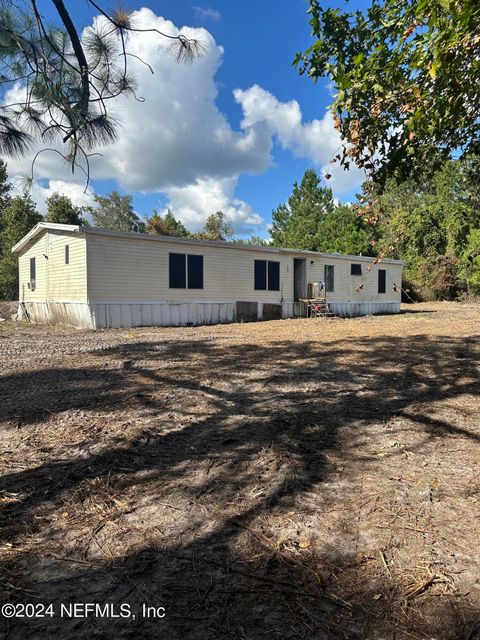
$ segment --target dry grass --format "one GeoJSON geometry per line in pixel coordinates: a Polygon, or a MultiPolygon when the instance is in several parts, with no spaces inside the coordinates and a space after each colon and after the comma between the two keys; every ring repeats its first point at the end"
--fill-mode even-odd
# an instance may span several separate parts
{"type": "Polygon", "coordinates": [[[346,320],[296,320],[196,328],[144,329],[95,332],[0,323],[1,514],[0,581],[6,600],[26,602],[128,602],[135,611],[143,602],[167,607],[165,621],[38,619],[26,626],[20,619],[5,625],[5,638],[91,638],[94,632],[104,638],[155,637],[204,639],[217,638],[323,638],[479,640],[479,524],[480,464],[479,306],[444,303],[409,306],[403,315],[346,320]]]}

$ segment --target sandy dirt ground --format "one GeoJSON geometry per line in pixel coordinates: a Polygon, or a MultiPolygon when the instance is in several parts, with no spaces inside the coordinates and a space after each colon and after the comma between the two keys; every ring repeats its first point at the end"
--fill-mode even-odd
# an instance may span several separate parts
{"type": "Polygon", "coordinates": [[[0,618],[0,637],[11,639],[164,638],[171,640],[257,639],[480,640],[480,459],[479,304],[436,303],[406,306],[402,315],[354,319],[295,320],[189,328],[139,329],[92,332],[0,322],[0,596],[27,617],[0,618]],[[110,605],[108,619],[102,610],[60,609],[72,603],[110,605]]]}

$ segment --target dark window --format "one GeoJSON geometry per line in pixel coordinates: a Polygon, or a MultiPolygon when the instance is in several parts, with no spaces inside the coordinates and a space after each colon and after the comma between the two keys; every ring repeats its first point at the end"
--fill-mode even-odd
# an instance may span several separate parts
{"type": "Polygon", "coordinates": [[[65,264],[68,265],[69,263],[69,245],[65,245],[65,264]]]}
{"type": "Polygon", "coordinates": [[[280,263],[275,261],[268,261],[268,290],[273,291],[280,291],[280,263]]]}
{"type": "Polygon", "coordinates": [[[35,282],[36,278],[36,261],[35,257],[31,257],[33,258],[30,258],[30,282],[35,282]]]}
{"type": "Polygon", "coordinates": [[[203,256],[199,255],[187,255],[188,267],[188,289],[203,289],[203,256]]]}
{"type": "Polygon", "coordinates": [[[177,288],[186,289],[186,254],[169,253],[169,288],[177,288]]]}
{"type": "Polygon", "coordinates": [[[192,289],[203,289],[203,256],[169,253],[169,287],[183,289],[187,288],[192,289]]]}
{"type": "Polygon", "coordinates": [[[332,265],[325,265],[324,270],[325,291],[328,292],[333,292],[334,290],[334,266],[332,265]]]}
{"type": "Polygon", "coordinates": [[[255,272],[254,275],[254,286],[255,290],[267,290],[267,261],[263,260],[255,260],[254,264],[254,268],[255,272]]]}
{"type": "Polygon", "coordinates": [[[382,269],[379,269],[378,274],[378,293],[386,293],[386,270],[382,269]]]}
{"type": "Polygon", "coordinates": [[[256,260],[254,262],[255,271],[254,274],[254,286],[255,290],[261,290],[280,291],[280,263],[276,261],[256,260]]]}
{"type": "Polygon", "coordinates": [[[362,275],[362,268],[361,264],[353,264],[352,262],[351,267],[351,275],[362,275]]]}

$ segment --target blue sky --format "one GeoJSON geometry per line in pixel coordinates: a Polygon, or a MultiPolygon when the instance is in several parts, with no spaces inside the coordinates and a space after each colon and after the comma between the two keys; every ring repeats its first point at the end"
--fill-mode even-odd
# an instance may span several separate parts
{"type": "MultiPolygon", "coordinates": [[[[206,30],[214,40],[215,53],[207,67],[202,63],[198,74],[174,64],[155,68],[156,58],[146,52],[144,59],[154,65],[155,75],[144,79],[151,85],[144,87],[140,82],[140,93],[145,93],[149,106],[130,104],[123,123],[126,138],[133,132],[130,122],[135,121],[136,137],[105,153],[112,159],[92,169],[92,191],[103,194],[113,189],[133,194],[136,211],[142,216],[148,216],[154,207],[161,210],[169,204],[190,228],[201,225],[208,212],[210,197],[213,211],[223,204],[241,236],[256,233],[265,236],[272,209],[289,197],[294,180],[300,180],[305,170],[312,167],[323,173],[336,145],[332,141],[335,134],[325,113],[332,96],[327,81],[321,81],[316,84],[299,75],[291,63],[297,51],[306,49],[312,41],[306,12],[308,5],[305,0],[245,0],[238,2],[223,0],[185,2],[177,0],[143,1],[130,0],[126,8],[135,11],[147,6],[155,15],[171,21],[176,28],[187,27],[206,30]],[[132,155],[142,159],[158,142],[159,147],[144,172],[151,173],[150,179],[132,178],[132,155]],[[174,143],[179,129],[187,128],[191,125],[192,155],[197,158],[189,168],[188,136],[184,142],[188,150],[177,153],[174,143]],[[210,148],[207,137],[196,137],[203,118],[213,137],[221,130],[224,140],[222,150],[217,145],[210,148]],[[188,104],[184,116],[171,118],[181,100],[188,104]],[[161,147],[171,159],[171,166],[166,166],[161,147]],[[144,130],[138,130],[138,120],[145,122],[144,130]],[[195,100],[202,111],[195,114],[195,100]],[[188,85],[195,99],[191,104],[188,85]],[[157,100],[159,105],[158,114],[153,110],[157,100]],[[126,165],[121,164],[122,154],[128,161],[126,165]],[[230,158],[228,147],[236,148],[230,158]],[[252,147],[247,153],[244,148],[247,143],[252,147]]],[[[51,161],[39,165],[37,198],[72,180],[51,161]]],[[[330,182],[336,196],[343,201],[352,200],[362,176],[358,173],[330,182]]],[[[79,29],[91,25],[96,14],[85,0],[66,2],[79,29]]],[[[42,14],[47,18],[56,19],[50,1],[40,2],[42,14]]],[[[64,191],[76,196],[78,187],[66,186],[64,191]]],[[[109,11],[113,4],[100,1],[109,11]]],[[[359,3],[349,2],[348,7],[357,8],[359,3]]],[[[73,176],[73,182],[79,183],[81,177],[73,176]]]]}

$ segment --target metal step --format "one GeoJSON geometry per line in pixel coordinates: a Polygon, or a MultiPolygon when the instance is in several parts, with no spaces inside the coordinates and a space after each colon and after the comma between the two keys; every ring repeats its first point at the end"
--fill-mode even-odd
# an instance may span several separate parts
{"type": "Polygon", "coordinates": [[[310,317],[336,317],[335,313],[330,310],[328,303],[313,303],[310,307],[310,317]]]}

